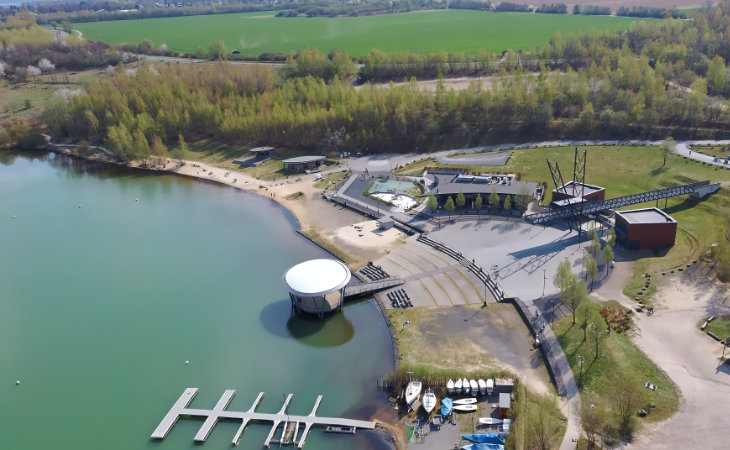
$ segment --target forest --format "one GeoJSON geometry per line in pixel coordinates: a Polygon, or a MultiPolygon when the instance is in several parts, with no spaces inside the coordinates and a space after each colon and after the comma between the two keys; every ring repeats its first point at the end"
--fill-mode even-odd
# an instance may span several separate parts
{"type": "MultiPolygon", "coordinates": [[[[640,137],[655,138],[727,138],[729,128],[728,103],[730,84],[726,63],[730,50],[730,2],[726,2],[694,17],[693,21],[670,20],[638,22],[626,33],[608,33],[585,36],[554,36],[547,45],[529,54],[484,55],[473,60],[492,76],[488,89],[477,83],[457,93],[440,83],[435,92],[418,89],[415,79],[403,85],[364,85],[356,89],[349,80],[355,69],[345,51],[324,55],[314,48],[288,59],[288,69],[275,71],[266,66],[238,67],[219,62],[216,66],[184,65],[141,66],[134,74],[124,70],[88,85],[86,95],[56,101],[42,117],[55,138],[105,144],[125,160],[153,154],[163,156],[183,142],[210,139],[235,146],[274,145],[310,151],[356,150],[370,153],[390,151],[426,151],[449,146],[467,146],[503,140],[521,141],[562,136],[587,139],[640,137]]],[[[365,70],[381,73],[389,67],[395,81],[403,67],[394,62],[397,56],[375,52],[367,57],[365,70]]],[[[441,56],[424,55],[424,60],[440,61],[444,76],[456,64],[441,56]]]]}

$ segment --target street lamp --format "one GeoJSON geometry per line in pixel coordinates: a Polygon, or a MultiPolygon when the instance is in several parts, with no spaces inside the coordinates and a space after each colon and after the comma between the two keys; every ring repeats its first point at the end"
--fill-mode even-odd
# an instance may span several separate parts
{"type": "Polygon", "coordinates": [[[547,278],[546,273],[546,269],[543,269],[544,274],[543,283],[542,297],[544,297],[545,293],[546,280],[547,278]]]}
{"type": "Polygon", "coordinates": [[[577,358],[579,359],[580,373],[579,384],[582,388],[582,375],[583,359],[582,355],[578,355],[577,358]]]}

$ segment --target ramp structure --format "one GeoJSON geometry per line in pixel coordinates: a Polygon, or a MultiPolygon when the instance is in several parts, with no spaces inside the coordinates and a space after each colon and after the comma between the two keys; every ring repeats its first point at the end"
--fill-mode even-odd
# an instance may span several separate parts
{"type": "Polygon", "coordinates": [[[580,214],[585,215],[618,208],[682,195],[693,194],[700,198],[710,193],[716,192],[720,187],[720,183],[712,184],[708,180],[635,194],[609,199],[602,201],[576,201],[582,204],[579,212],[577,208],[566,207],[566,208],[555,209],[526,216],[527,221],[534,224],[542,224],[563,219],[571,219],[576,214],[580,214]]]}

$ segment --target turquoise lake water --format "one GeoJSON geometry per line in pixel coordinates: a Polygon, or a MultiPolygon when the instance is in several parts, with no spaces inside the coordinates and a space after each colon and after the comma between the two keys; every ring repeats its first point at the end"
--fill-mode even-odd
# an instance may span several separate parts
{"type": "MultiPolygon", "coordinates": [[[[229,188],[178,177],[151,174],[44,154],[0,154],[0,419],[1,449],[229,449],[238,423],[219,423],[202,447],[192,441],[202,421],[181,420],[163,442],[149,440],[150,434],[187,386],[201,389],[190,407],[211,409],[226,388],[238,391],[228,409],[245,411],[261,390],[266,393],[257,411],[277,412],[286,393],[295,393],[289,412],[308,415],[318,394],[325,395],[318,414],[367,419],[379,408],[387,408],[383,394],[376,391],[376,381],[393,368],[392,346],[382,314],[372,300],[348,305],[343,312],[322,321],[292,316],[287,293],[280,280],[285,269],[304,260],[326,256],[323,251],[298,235],[292,215],[267,199],[229,188]]],[[[355,436],[326,435],[316,428],[309,436],[305,447],[313,450],[390,448],[382,432],[362,432],[355,436]]],[[[248,426],[238,448],[261,448],[269,426],[248,426]]]]}

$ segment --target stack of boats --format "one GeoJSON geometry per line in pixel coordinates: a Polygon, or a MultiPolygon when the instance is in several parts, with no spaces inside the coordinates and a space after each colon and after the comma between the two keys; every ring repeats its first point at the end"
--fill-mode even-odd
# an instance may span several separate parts
{"type": "MultiPolygon", "coordinates": [[[[477,411],[477,395],[492,395],[494,387],[494,379],[485,380],[481,379],[478,380],[462,378],[455,381],[449,379],[447,385],[447,393],[457,395],[462,394],[467,395],[471,394],[471,398],[465,398],[453,400],[453,410],[464,412],[477,411]]],[[[420,396],[423,385],[420,381],[415,380],[409,382],[406,388],[405,395],[405,399],[409,409],[411,409],[420,396]]],[[[429,388],[423,395],[422,405],[427,414],[431,414],[437,404],[438,400],[433,390],[429,388]]],[[[451,410],[443,416],[446,417],[451,410]]],[[[452,399],[448,399],[450,403],[452,399]]]]}
{"type": "Polygon", "coordinates": [[[464,394],[466,395],[471,394],[473,398],[479,395],[491,395],[494,388],[494,380],[490,379],[486,381],[482,379],[476,380],[472,379],[468,381],[466,378],[456,379],[455,383],[451,378],[447,381],[447,392],[450,394],[464,394]]]}

